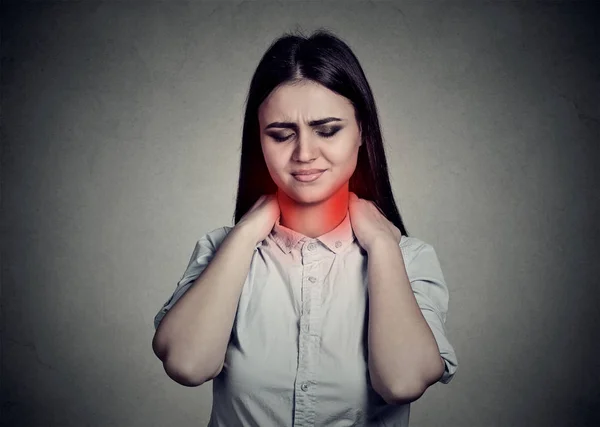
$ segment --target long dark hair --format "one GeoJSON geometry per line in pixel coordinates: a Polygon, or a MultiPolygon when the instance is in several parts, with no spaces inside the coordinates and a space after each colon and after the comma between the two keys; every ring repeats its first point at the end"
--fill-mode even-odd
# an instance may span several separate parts
{"type": "Polygon", "coordinates": [[[234,221],[235,225],[262,194],[275,194],[277,187],[269,173],[264,159],[260,142],[258,111],[260,105],[278,85],[303,80],[311,80],[346,98],[353,104],[356,118],[362,137],[362,144],[359,149],[356,169],[349,181],[349,190],[361,198],[373,201],[381,211],[404,235],[409,236],[395,202],[390,184],[386,159],[376,106],[372,92],[358,60],[347,44],[327,30],[319,29],[309,37],[299,33],[286,33],[272,43],[260,61],[252,78],[247,96],[242,139],[240,171],[234,221]]]}

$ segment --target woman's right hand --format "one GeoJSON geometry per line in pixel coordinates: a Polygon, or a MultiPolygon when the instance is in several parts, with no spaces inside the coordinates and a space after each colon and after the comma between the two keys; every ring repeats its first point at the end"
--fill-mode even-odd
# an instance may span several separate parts
{"type": "Polygon", "coordinates": [[[267,194],[260,197],[248,211],[242,217],[234,227],[246,230],[255,239],[257,244],[267,237],[280,216],[280,210],[276,194],[267,194]]]}

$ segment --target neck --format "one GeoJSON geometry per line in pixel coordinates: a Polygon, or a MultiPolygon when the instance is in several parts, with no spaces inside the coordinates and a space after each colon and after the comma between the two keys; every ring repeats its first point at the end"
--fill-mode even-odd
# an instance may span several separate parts
{"type": "Polygon", "coordinates": [[[336,228],[344,219],[347,213],[348,209],[349,188],[347,183],[328,199],[316,204],[301,204],[290,198],[282,191],[277,191],[277,196],[281,213],[280,220],[281,225],[311,238],[315,238],[324,234],[336,228]]]}

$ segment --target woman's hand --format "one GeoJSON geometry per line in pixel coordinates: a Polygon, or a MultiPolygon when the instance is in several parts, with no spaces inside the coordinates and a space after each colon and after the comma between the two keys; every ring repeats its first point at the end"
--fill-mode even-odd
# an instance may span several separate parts
{"type": "Polygon", "coordinates": [[[271,231],[280,216],[280,209],[276,194],[267,194],[260,197],[255,203],[242,217],[234,227],[245,230],[250,234],[257,244],[266,238],[271,231]]]}
{"type": "Polygon", "coordinates": [[[375,240],[392,240],[399,244],[402,236],[400,230],[382,214],[378,207],[372,202],[364,199],[360,199],[354,192],[349,192],[349,212],[352,228],[359,243],[367,252],[375,240]]]}

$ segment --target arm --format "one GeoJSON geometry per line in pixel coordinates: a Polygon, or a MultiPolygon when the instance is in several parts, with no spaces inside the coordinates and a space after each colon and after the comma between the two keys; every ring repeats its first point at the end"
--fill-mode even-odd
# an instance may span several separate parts
{"type": "Polygon", "coordinates": [[[197,386],[215,377],[221,371],[243,285],[248,273],[256,242],[244,228],[234,227],[220,245],[214,257],[185,293],[166,314],[158,326],[152,342],[153,351],[161,360],[167,374],[178,383],[188,386],[197,386]]]}
{"type": "Polygon", "coordinates": [[[378,239],[367,249],[368,263],[369,319],[368,332],[369,370],[373,388],[389,403],[406,403],[418,399],[428,387],[440,379],[445,369],[445,363],[441,357],[435,338],[424,317],[413,293],[405,267],[403,256],[399,245],[392,239],[378,239]]]}

